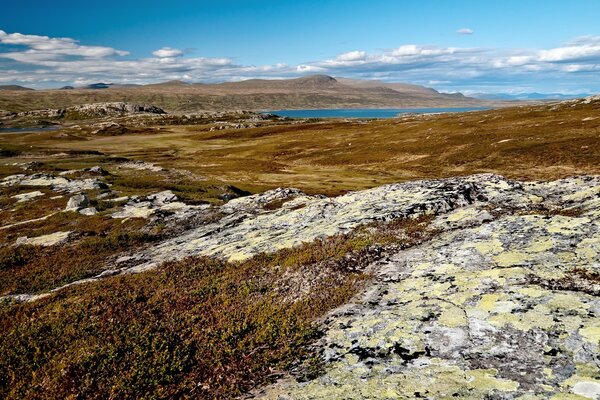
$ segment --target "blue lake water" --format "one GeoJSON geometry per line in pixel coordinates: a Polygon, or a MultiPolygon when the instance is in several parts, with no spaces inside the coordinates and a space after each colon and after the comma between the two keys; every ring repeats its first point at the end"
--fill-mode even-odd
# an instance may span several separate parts
{"type": "Polygon", "coordinates": [[[0,133],[22,133],[39,132],[50,131],[58,129],[59,129],[63,126],[57,125],[50,125],[48,126],[27,127],[11,128],[6,128],[0,127],[0,133]]]}
{"type": "Polygon", "coordinates": [[[294,110],[274,110],[269,112],[283,117],[298,118],[386,118],[392,118],[401,114],[416,113],[420,114],[441,113],[462,112],[484,110],[489,109],[482,107],[463,107],[461,108],[429,108],[407,109],[316,109],[294,110]]]}

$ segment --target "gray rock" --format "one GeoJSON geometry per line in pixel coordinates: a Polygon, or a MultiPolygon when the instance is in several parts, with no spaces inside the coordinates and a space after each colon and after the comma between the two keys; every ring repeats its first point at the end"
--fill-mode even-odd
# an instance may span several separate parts
{"type": "Polygon", "coordinates": [[[89,198],[84,194],[79,194],[72,196],[69,200],[65,209],[65,211],[75,211],[86,208],[89,204],[89,198]]]}
{"type": "Polygon", "coordinates": [[[97,209],[94,207],[89,207],[79,210],[79,213],[83,215],[89,216],[94,215],[98,213],[97,209]]]}
{"type": "Polygon", "coordinates": [[[87,171],[95,174],[102,175],[102,176],[109,175],[108,171],[104,170],[102,167],[98,166],[94,166],[90,168],[87,171]]]}
{"type": "Polygon", "coordinates": [[[70,179],[64,176],[55,176],[45,173],[39,173],[37,174],[28,175],[20,174],[8,176],[0,180],[0,187],[21,186],[37,186],[48,187],[52,190],[58,192],[63,192],[76,193],[87,190],[96,190],[107,189],[109,185],[97,178],[81,179],[70,179]]]}

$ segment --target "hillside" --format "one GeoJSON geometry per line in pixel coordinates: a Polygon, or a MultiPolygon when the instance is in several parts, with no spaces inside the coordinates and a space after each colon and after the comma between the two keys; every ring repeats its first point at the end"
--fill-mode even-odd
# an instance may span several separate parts
{"type": "Polygon", "coordinates": [[[25,93],[13,92],[0,92],[0,109],[11,111],[24,111],[46,108],[64,108],[79,104],[122,101],[155,105],[169,112],[192,112],[206,110],[228,110],[235,109],[258,110],[284,109],[345,108],[407,108],[485,106],[505,104],[501,102],[469,98],[459,95],[442,94],[434,90],[420,86],[404,84],[390,84],[381,82],[338,79],[322,75],[316,75],[300,78],[276,80],[253,79],[244,81],[213,84],[190,84],[178,81],[139,86],[130,86],[107,84],[96,84],[70,90],[43,90],[25,93]]]}
{"type": "Polygon", "coordinates": [[[33,91],[34,89],[29,88],[18,85],[0,85],[0,91],[33,91]]]}

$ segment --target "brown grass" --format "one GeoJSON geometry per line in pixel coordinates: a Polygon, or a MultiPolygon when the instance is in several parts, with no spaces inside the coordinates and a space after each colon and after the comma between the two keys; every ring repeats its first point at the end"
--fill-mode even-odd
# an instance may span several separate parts
{"type": "MultiPolygon", "coordinates": [[[[64,138],[55,141],[56,132],[9,137],[11,144],[17,146],[31,145],[56,151],[68,149],[98,150],[104,153],[155,162],[163,166],[187,170],[213,181],[226,183],[254,192],[282,186],[295,186],[308,192],[332,195],[387,183],[424,178],[436,178],[485,172],[493,172],[520,179],[552,179],[578,174],[600,173],[600,118],[583,121],[600,113],[599,105],[593,103],[574,107],[563,107],[552,111],[548,105],[456,114],[412,117],[366,123],[337,121],[317,123],[268,126],[252,129],[232,129],[215,132],[197,131],[185,126],[169,127],[170,132],[119,136],[118,140],[104,137],[89,137],[84,140],[64,138]]],[[[0,143],[8,140],[5,134],[0,143]]]]}
{"type": "Polygon", "coordinates": [[[339,236],[271,254],[262,254],[244,262],[231,264],[205,258],[191,259],[164,265],[155,271],[112,278],[68,289],[31,304],[0,304],[0,330],[5,333],[0,337],[0,395],[8,399],[47,398],[172,398],[176,397],[215,398],[231,398],[259,384],[269,381],[275,372],[300,363],[315,372],[309,345],[320,335],[313,321],[329,310],[349,300],[368,278],[357,266],[366,267],[369,262],[367,249],[379,245],[395,243],[408,246],[420,240],[429,220],[422,219],[367,226],[352,234],[339,236]],[[366,256],[361,264],[348,261],[361,255],[366,256]],[[309,285],[310,290],[298,290],[297,285],[309,285]]]}

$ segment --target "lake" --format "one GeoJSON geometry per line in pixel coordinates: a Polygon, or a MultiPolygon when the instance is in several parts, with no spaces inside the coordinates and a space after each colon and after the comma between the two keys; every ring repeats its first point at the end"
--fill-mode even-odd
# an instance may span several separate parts
{"type": "Polygon", "coordinates": [[[274,110],[269,112],[283,117],[298,118],[386,118],[392,118],[402,114],[415,113],[419,114],[442,113],[461,112],[485,110],[489,108],[479,107],[462,107],[460,108],[438,108],[392,109],[316,109],[294,110],[274,110]]]}
{"type": "Polygon", "coordinates": [[[50,125],[48,126],[26,127],[20,127],[16,128],[14,127],[12,128],[0,127],[0,133],[20,133],[41,132],[50,131],[62,128],[62,125],[50,125]]]}

